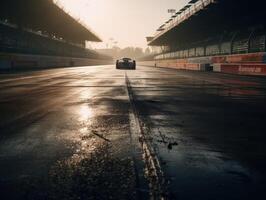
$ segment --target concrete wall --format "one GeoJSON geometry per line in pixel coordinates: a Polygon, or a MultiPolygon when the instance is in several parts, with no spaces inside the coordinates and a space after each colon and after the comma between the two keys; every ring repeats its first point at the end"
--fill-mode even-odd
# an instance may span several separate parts
{"type": "Polygon", "coordinates": [[[104,60],[98,59],[74,58],[68,57],[44,56],[34,55],[14,54],[0,53],[0,70],[3,69],[30,69],[35,68],[33,69],[44,68],[62,67],[81,66],[98,65],[113,64],[113,61],[104,60]]]}
{"type": "Polygon", "coordinates": [[[234,55],[215,56],[205,57],[201,57],[181,59],[157,60],[152,61],[148,61],[138,62],[138,65],[150,66],[155,67],[161,67],[179,69],[188,70],[211,71],[236,74],[247,75],[261,75],[266,76],[266,52],[262,53],[254,53],[234,55]]]}

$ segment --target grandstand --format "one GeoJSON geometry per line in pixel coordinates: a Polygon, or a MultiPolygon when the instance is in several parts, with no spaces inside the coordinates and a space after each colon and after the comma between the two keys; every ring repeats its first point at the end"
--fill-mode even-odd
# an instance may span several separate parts
{"type": "Polygon", "coordinates": [[[110,58],[99,54],[94,51],[85,48],[86,41],[97,42],[101,42],[101,39],[87,27],[87,26],[73,18],[56,4],[55,4],[53,0],[23,0],[4,0],[1,1],[0,14],[0,68],[8,68],[15,65],[21,59],[24,64],[26,59],[34,60],[35,65],[39,65],[35,56],[49,56],[49,59],[55,58],[54,64],[63,66],[67,65],[80,65],[80,59],[83,59],[82,63],[86,63],[84,59],[103,60],[110,60],[110,58]],[[10,64],[7,64],[6,57],[10,58],[9,54],[15,54],[16,60],[8,60],[10,64]],[[79,59],[79,62],[72,60],[74,59],[79,59]],[[64,60],[64,62],[58,62],[58,60],[64,60]]]}
{"type": "Polygon", "coordinates": [[[179,68],[183,69],[206,70],[222,71],[223,72],[247,74],[261,74],[266,75],[265,59],[266,37],[266,24],[265,20],[266,14],[264,11],[264,2],[260,0],[191,0],[186,6],[181,9],[164,24],[160,26],[154,36],[149,38],[148,44],[151,46],[161,46],[162,52],[154,57],[154,65],[158,66],[179,68]]]}

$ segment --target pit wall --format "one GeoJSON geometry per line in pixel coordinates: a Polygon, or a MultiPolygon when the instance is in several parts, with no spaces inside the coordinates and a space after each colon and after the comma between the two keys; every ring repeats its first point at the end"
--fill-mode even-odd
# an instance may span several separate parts
{"type": "Polygon", "coordinates": [[[48,56],[36,55],[14,54],[0,53],[0,70],[19,69],[35,69],[48,68],[63,67],[84,66],[100,65],[113,64],[113,61],[97,59],[77,58],[66,57],[48,56]]]}
{"type": "Polygon", "coordinates": [[[142,61],[138,62],[138,65],[157,67],[170,68],[187,70],[206,71],[210,71],[226,73],[246,75],[259,75],[266,76],[266,53],[264,52],[262,53],[251,53],[247,54],[229,55],[221,56],[199,57],[195,58],[175,59],[162,60],[146,61],[142,61]]]}

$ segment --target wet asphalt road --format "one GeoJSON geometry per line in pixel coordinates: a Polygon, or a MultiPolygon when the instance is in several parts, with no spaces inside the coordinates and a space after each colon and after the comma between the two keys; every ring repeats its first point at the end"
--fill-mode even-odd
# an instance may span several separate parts
{"type": "Polygon", "coordinates": [[[115,70],[113,66],[99,66],[57,69],[0,74],[0,199],[142,199],[166,197],[166,199],[229,199],[265,199],[266,185],[266,78],[251,77],[219,74],[144,67],[138,67],[136,71],[115,70]]]}

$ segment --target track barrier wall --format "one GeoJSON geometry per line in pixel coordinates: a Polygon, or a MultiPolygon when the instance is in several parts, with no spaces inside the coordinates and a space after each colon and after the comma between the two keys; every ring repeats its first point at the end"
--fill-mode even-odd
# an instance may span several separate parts
{"type": "Polygon", "coordinates": [[[102,65],[109,64],[113,64],[113,62],[109,60],[99,59],[78,58],[66,57],[52,56],[34,55],[16,54],[12,54],[0,53],[0,70],[17,69],[30,69],[47,68],[64,67],[83,66],[102,65]]]}
{"type": "Polygon", "coordinates": [[[233,55],[215,56],[201,57],[181,59],[156,60],[152,61],[142,61],[138,62],[139,65],[157,67],[171,68],[178,69],[188,70],[205,71],[210,71],[226,73],[246,75],[259,75],[266,76],[266,52],[261,52],[259,53],[255,53],[243,54],[233,55]]]}
{"type": "Polygon", "coordinates": [[[188,70],[205,71],[212,71],[226,73],[246,75],[261,75],[266,76],[266,53],[252,53],[248,54],[218,56],[200,57],[196,58],[178,59],[159,60],[147,61],[142,61],[138,62],[139,65],[157,67],[163,67],[168,68],[188,70]]]}

